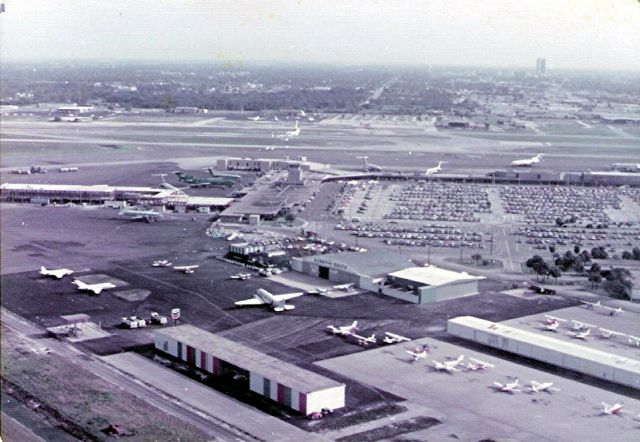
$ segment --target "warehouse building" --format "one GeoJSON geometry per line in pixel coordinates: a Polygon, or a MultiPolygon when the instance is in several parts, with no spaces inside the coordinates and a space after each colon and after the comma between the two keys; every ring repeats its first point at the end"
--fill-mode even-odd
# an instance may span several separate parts
{"type": "Polygon", "coordinates": [[[516,328],[469,316],[464,316],[448,320],[447,330],[450,334],[495,348],[609,381],[634,388],[640,389],[640,361],[605,352],[572,342],[561,340],[537,333],[516,328]]]}
{"type": "Polygon", "coordinates": [[[378,291],[378,283],[384,281],[388,272],[398,271],[411,266],[412,262],[407,258],[389,252],[371,251],[365,252],[346,252],[308,256],[292,259],[292,269],[296,271],[338,283],[352,283],[365,290],[378,291]]]}
{"type": "Polygon", "coordinates": [[[432,266],[416,267],[410,259],[385,251],[368,251],[366,252],[348,252],[318,255],[296,258],[291,260],[292,270],[338,283],[352,283],[361,289],[419,304],[442,301],[459,297],[478,294],[478,282],[485,278],[471,275],[464,272],[460,273],[432,266]]]}
{"type": "Polygon", "coordinates": [[[202,208],[221,211],[229,207],[234,200],[230,198],[210,197],[193,197],[174,189],[166,189],[147,187],[131,187],[100,185],[68,185],[46,184],[3,183],[0,187],[0,201],[45,204],[57,203],[61,204],[72,203],[83,203],[99,205],[118,201],[143,206],[164,207],[169,209],[186,210],[198,210],[202,208]]]}
{"type": "Polygon", "coordinates": [[[345,385],[310,371],[306,370],[230,340],[190,325],[184,325],[161,330],[155,333],[154,341],[156,349],[186,362],[202,371],[216,375],[222,375],[229,372],[239,372],[248,374],[250,390],[306,415],[326,409],[334,410],[345,406],[345,385]]]}

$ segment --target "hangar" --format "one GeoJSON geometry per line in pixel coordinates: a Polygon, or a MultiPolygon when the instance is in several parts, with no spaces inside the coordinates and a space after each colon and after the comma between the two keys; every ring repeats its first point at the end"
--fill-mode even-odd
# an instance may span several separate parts
{"type": "Polygon", "coordinates": [[[309,256],[292,259],[292,270],[339,283],[353,283],[359,288],[414,303],[420,304],[445,300],[478,293],[478,283],[483,277],[456,272],[432,266],[416,267],[411,260],[400,255],[379,251],[369,251],[365,252],[347,252],[309,256]]]}
{"type": "Polygon", "coordinates": [[[455,336],[476,342],[505,351],[523,356],[605,380],[638,389],[640,385],[640,361],[624,357],[575,343],[520,329],[470,316],[464,316],[448,320],[447,327],[447,332],[455,336]]]}
{"type": "Polygon", "coordinates": [[[420,304],[435,302],[466,296],[478,294],[478,282],[485,277],[469,275],[465,272],[457,272],[430,265],[421,267],[411,267],[388,274],[387,281],[382,289],[382,293],[420,304]],[[391,294],[391,290],[400,292],[395,295],[391,294]]]}
{"type": "Polygon", "coordinates": [[[206,372],[216,375],[222,375],[229,372],[240,372],[248,374],[250,390],[273,400],[306,415],[326,409],[334,410],[345,406],[345,384],[336,381],[288,363],[238,343],[190,325],[184,325],[157,331],[154,336],[155,349],[166,353],[206,372]]]}

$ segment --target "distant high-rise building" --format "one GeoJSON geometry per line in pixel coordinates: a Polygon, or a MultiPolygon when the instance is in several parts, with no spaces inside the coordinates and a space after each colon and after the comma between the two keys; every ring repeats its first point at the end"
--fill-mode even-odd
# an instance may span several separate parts
{"type": "Polygon", "coordinates": [[[537,58],[536,61],[536,74],[539,75],[543,75],[545,74],[546,66],[546,59],[544,58],[537,58]]]}

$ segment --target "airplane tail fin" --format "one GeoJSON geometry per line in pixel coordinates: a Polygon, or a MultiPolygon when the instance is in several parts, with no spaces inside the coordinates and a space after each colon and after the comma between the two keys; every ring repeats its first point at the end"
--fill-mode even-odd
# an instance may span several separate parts
{"type": "Polygon", "coordinates": [[[43,266],[40,267],[40,272],[43,273],[47,271],[47,269],[43,266]]]}
{"type": "Polygon", "coordinates": [[[356,320],[352,323],[351,327],[357,329],[357,327],[358,321],[356,320]]]}

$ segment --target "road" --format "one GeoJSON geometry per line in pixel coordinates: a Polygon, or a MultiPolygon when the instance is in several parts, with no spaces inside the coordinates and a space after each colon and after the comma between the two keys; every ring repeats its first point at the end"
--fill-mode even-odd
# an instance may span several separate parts
{"type": "MultiPolygon", "coordinates": [[[[76,364],[107,381],[125,390],[159,409],[180,419],[196,427],[217,440],[228,441],[253,440],[261,440],[231,427],[224,422],[213,416],[206,415],[199,410],[192,409],[157,391],[151,389],[145,385],[111,367],[100,360],[95,359],[63,341],[51,339],[47,343],[48,347],[60,355],[67,358],[76,364]]],[[[1,321],[3,325],[23,335],[41,335],[44,331],[35,325],[2,308],[1,321]]]]}

